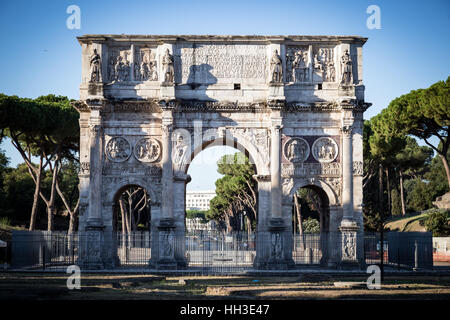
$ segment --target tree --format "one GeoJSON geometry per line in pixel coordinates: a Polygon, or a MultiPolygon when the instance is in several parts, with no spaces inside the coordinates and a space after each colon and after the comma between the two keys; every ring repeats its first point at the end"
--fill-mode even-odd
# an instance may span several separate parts
{"type": "Polygon", "coordinates": [[[434,237],[445,237],[450,235],[450,228],[449,224],[450,210],[441,210],[433,209],[428,215],[425,221],[425,227],[428,232],[432,232],[434,237]]]}
{"type": "Polygon", "coordinates": [[[75,159],[74,155],[77,151],[79,138],[78,113],[70,104],[69,100],[65,97],[50,95],[40,97],[34,100],[15,96],[8,96],[0,94],[0,115],[5,117],[0,123],[1,129],[8,134],[14,147],[18,150],[27,166],[30,175],[35,183],[35,188],[31,212],[29,229],[34,230],[39,197],[44,201],[47,207],[48,224],[47,229],[52,230],[53,226],[52,222],[55,208],[57,178],[61,168],[61,161],[65,158],[75,159]],[[52,175],[50,194],[47,198],[41,190],[42,174],[48,165],[52,175]],[[36,156],[39,160],[38,164],[33,163],[32,156],[36,156]]]}
{"type": "Polygon", "coordinates": [[[443,164],[447,179],[447,187],[450,187],[450,170],[447,156],[450,144],[449,135],[450,111],[449,113],[450,99],[450,77],[445,81],[440,81],[432,85],[428,88],[411,91],[411,92],[393,100],[388,107],[388,118],[389,123],[393,124],[393,128],[405,134],[413,135],[421,139],[438,154],[443,164]],[[430,140],[435,136],[439,142],[438,146],[433,145],[430,140]]]}
{"type": "Polygon", "coordinates": [[[241,153],[236,153],[233,155],[224,155],[218,162],[218,172],[225,175],[216,181],[216,195],[210,202],[210,209],[207,213],[207,218],[216,220],[220,223],[225,223],[224,229],[228,232],[241,230],[245,227],[241,224],[241,220],[245,219],[247,232],[251,232],[255,228],[257,215],[256,200],[257,202],[256,183],[253,177],[255,171],[253,166],[245,155],[241,153]]]}
{"type": "Polygon", "coordinates": [[[400,195],[401,211],[402,215],[406,215],[406,208],[404,190],[403,184],[405,175],[411,177],[418,177],[419,173],[421,175],[425,172],[429,165],[433,152],[431,148],[424,146],[419,146],[416,141],[416,140],[410,137],[406,137],[406,143],[405,147],[396,154],[394,159],[393,164],[397,172],[398,172],[400,185],[399,187],[400,191],[400,195]]]}
{"type": "Polygon", "coordinates": [[[29,219],[29,210],[33,204],[33,196],[34,182],[29,174],[27,166],[23,163],[14,168],[7,168],[3,173],[3,185],[0,191],[0,193],[3,197],[0,209],[0,216],[7,216],[15,223],[23,222],[29,219]]]}

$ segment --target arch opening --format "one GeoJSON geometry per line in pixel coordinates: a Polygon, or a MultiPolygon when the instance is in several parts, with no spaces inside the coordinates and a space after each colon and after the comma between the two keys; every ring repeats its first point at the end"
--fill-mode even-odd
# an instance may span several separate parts
{"type": "Polygon", "coordinates": [[[150,231],[151,225],[151,205],[152,199],[149,192],[142,186],[135,184],[127,184],[119,189],[116,193],[113,200],[114,203],[113,208],[113,230],[125,234],[140,231],[150,231]]]}
{"type": "Polygon", "coordinates": [[[293,259],[296,264],[325,264],[327,261],[328,236],[330,219],[330,202],[326,192],[320,187],[316,185],[306,185],[294,190],[292,198],[292,219],[293,241],[293,259]]]}

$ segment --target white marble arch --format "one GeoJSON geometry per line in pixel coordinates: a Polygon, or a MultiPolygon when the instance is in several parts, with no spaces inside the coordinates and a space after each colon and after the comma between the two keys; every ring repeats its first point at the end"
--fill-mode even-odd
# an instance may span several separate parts
{"type": "Polygon", "coordinates": [[[204,135],[202,138],[201,144],[195,145],[192,143],[191,151],[185,153],[180,164],[175,165],[175,172],[187,173],[190,164],[196,155],[207,148],[214,146],[227,146],[232,147],[240,151],[246,155],[251,163],[255,165],[257,175],[266,175],[270,174],[269,171],[268,160],[263,158],[263,156],[256,146],[243,136],[238,134],[232,134],[228,131],[222,136],[217,134],[211,135],[204,135]]]}
{"type": "Polygon", "coordinates": [[[127,176],[129,177],[124,177],[119,180],[114,184],[114,188],[113,192],[109,193],[108,194],[107,202],[114,204],[119,192],[128,186],[132,186],[134,185],[139,186],[145,189],[148,193],[150,197],[150,205],[159,205],[160,201],[159,200],[160,198],[151,183],[152,178],[146,179],[141,178],[143,177],[127,176]]]}
{"type": "Polygon", "coordinates": [[[289,199],[293,199],[292,198],[297,190],[303,187],[311,186],[315,186],[321,188],[326,194],[328,198],[329,204],[329,206],[334,206],[338,205],[338,200],[337,196],[331,187],[325,182],[322,179],[318,178],[301,178],[303,179],[294,178],[294,182],[292,187],[288,193],[289,199]]]}

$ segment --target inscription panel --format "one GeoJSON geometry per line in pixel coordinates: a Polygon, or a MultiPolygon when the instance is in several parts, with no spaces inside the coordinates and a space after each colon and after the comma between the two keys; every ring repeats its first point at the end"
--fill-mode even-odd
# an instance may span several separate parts
{"type": "Polygon", "coordinates": [[[194,44],[190,46],[179,46],[174,57],[176,70],[182,70],[177,72],[175,82],[182,83],[212,84],[220,82],[232,82],[236,80],[250,79],[255,83],[265,83],[267,76],[267,49],[265,45],[218,44],[202,45],[194,44]]]}

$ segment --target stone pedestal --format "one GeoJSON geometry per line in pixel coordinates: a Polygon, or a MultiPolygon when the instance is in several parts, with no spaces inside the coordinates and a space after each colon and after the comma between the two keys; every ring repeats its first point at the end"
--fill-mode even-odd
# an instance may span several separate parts
{"type": "Polygon", "coordinates": [[[92,97],[98,97],[102,98],[104,94],[103,89],[103,83],[93,82],[89,82],[88,85],[88,95],[92,97]]]}
{"type": "Polygon", "coordinates": [[[355,222],[346,220],[347,221],[343,221],[339,229],[341,233],[341,256],[340,267],[344,269],[359,269],[360,265],[357,256],[357,232],[359,228],[355,222]]]}
{"type": "Polygon", "coordinates": [[[283,83],[269,83],[268,90],[268,95],[267,100],[272,101],[283,101],[285,100],[284,85],[283,83]]]}
{"type": "Polygon", "coordinates": [[[81,269],[92,270],[104,269],[104,266],[102,254],[102,250],[104,250],[103,231],[103,227],[97,226],[88,226],[85,231],[80,233],[79,236],[80,250],[78,263],[81,269]]]}
{"type": "Polygon", "coordinates": [[[160,98],[163,100],[171,100],[175,99],[175,87],[173,83],[162,83],[160,87],[160,98]]]}
{"type": "Polygon", "coordinates": [[[157,269],[168,270],[173,270],[177,269],[177,262],[175,258],[176,242],[175,225],[173,219],[169,218],[165,218],[160,221],[160,225],[158,227],[159,236],[158,238],[159,246],[158,255],[158,259],[155,266],[157,269]]]}
{"type": "Polygon", "coordinates": [[[286,232],[286,228],[281,218],[273,218],[269,220],[269,228],[268,239],[265,240],[269,242],[266,246],[270,248],[268,259],[265,264],[265,269],[272,270],[285,270],[294,267],[294,263],[291,256],[288,257],[287,251],[291,250],[288,245],[288,241],[286,232]]]}

